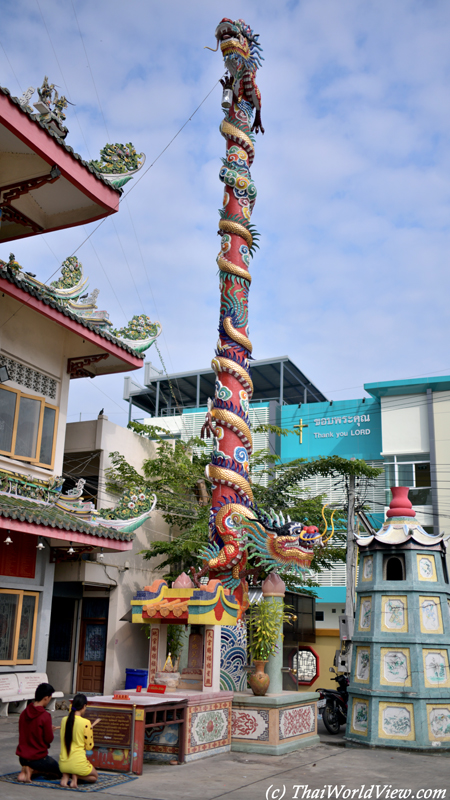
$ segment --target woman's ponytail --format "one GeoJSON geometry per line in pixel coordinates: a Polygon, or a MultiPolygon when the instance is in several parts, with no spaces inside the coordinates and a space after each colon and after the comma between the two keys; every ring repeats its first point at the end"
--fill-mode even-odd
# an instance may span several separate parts
{"type": "Polygon", "coordinates": [[[73,699],[70,712],[66,724],[64,736],[64,741],[67,753],[69,757],[73,736],[73,732],[75,713],[76,711],[80,711],[87,703],[87,697],[81,693],[77,693],[73,699]]]}

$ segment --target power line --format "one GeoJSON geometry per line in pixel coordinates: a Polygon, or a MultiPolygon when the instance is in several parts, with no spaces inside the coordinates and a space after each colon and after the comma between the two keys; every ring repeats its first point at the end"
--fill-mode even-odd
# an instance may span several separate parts
{"type": "MultiPolygon", "coordinates": [[[[416,375],[412,376],[408,376],[401,380],[410,380],[418,378],[423,377],[433,376],[440,372],[450,372],[450,368],[445,368],[447,369],[442,369],[427,373],[423,373],[416,375]]],[[[360,384],[348,387],[344,387],[339,389],[327,389],[323,391],[329,392],[338,391],[346,391],[351,389],[355,389],[362,388],[366,391],[360,384]]]]}
{"type": "Polygon", "coordinates": [[[6,51],[2,42],[0,42],[0,46],[1,46],[6,59],[13,75],[19,87],[19,92],[23,92],[21,85],[9,59],[6,51]]]}
{"type": "MultiPolygon", "coordinates": [[[[118,199],[118,204],[125,199],[148,172],[157,162],[180,134],[189,122],[190,122],[197,112],[206,101],[220,82],[219,78],[212,88],[193,112],[168,143],[143,173],[133,184],[126,194],[118,199]]],[[[104,217],[100,222],[72,253],[70,257],[74,256],[101,226],[106,221],[107,217],[104,217]]],[[[44,282],[48,283],[58,270],[57,270],[44,282]]]]}
{"type": "Polygon", "coordinates": [[[90,64],[86,48],[84,42],[74,4],[72,0],[71,4],[77,25],[78,30],[86,58],[92,81],[97,98],[98,105],[102,116],[108,138],[110,141],[110,136],[100,99],[97,89],[93,74],[90,64]]]}
{"type": "MultiPolygon", "coordinates": [[[[64,75],[51,37],[48,28],[42,11],[38,0],[36,0],[37,5],[49,40],[56,62],[58,66],[65,89],[66,93],[70,96],[71,95],[64,75]]],[[[74,115],[80,129],[80,132],[84,142],[89,157],[90,159],[90,154],[88,145],[80,122],[74,106],[73,111],[74,115]]],[[[71,104],[73,107],[74,105],[72,102],[71,104]]]]}

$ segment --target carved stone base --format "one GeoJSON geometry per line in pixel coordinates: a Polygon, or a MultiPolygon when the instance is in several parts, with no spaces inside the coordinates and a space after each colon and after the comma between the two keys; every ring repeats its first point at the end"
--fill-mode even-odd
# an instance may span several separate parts
{"type": "Polygon", "coordinates": [[[320,740],[317,734],[317,701],[320,695],[315,692],[284,692],[277,694],[269,694],[263,697],[256,697],[248,693],[236,693],[232,701],[231,750],[252,753],[264,753],[268,755],[281,755],[308,746],[318,744],[320,740]]]}

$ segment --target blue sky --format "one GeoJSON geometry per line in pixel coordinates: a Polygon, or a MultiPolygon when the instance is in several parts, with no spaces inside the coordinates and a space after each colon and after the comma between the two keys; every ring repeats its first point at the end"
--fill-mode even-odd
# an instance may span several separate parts
{"type": "MultiPolygon", "coordinates": [[[[224,73],[222,57],[203,48],[214,45],[214,29],[222,17],[243,18],[259,33],[265,61],[258,73],[265,137],[259,136],[252,174],[259,192],[252,220],[261,233],[260,248],[251,265],[250,330],[256,359],[287,354],[331,398],[363,397],[364,382],[449,373],[448,324],[450,225],[450,4],[446,2],[327,0],[219,2],[215,0],[129,0],[125,3],[114,0],[3,0],[0,36],[0,82],[16,96],[48,75],[76,106],[67,110],[68,143],[86,159],[97,157],[105,141],[131,142],[152,162],[224,73]]],[[[225,143],[219,133],[221,89],[218,85],[177,139],[139,183],[129,182],[119,211],[80,247],[91,226],[18,241],[13,248],[18,262],[45,281],[75,248],[92,288],[100,288],[99,305],[118,327],[142,310],[162,323],[161,351],[169,373],[208,366],[216,343],[219,303],[216,258],[219,247],[216,224],[223,191],[218,176],[225,143]]],[[[123,377],[72,381],[68,421],[95,417],[102,406],[112,421],[126,423],[126,404],[122,401],[123,377]]],[[[146,357],[162,368],[153,347],[146,357]]],[[[0,256],[7,259],[11,247],[7,244],[0,256]]]]}

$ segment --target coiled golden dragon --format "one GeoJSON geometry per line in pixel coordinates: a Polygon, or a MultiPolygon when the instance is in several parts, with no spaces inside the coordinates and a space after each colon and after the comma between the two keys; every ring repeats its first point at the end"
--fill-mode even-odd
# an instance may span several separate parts
{"type": "Polygon", "coordinates": [[[313,558],[313,543],[320,535],[316,527],[313,531],[298,523],[286,523],[284,527],[272,522],[267,515],[257,514],[249,478],[249,461],[252,451],[252,438],[248,413],[253,390],[250,368],[252,348],[248,330],[248,295],[251,282],[249,267],[259,235],[250,221],[257,194],[250,170],[255,154],[253,133],[264,132],[261,122],[261,95],[254,79],[262,58],[258,37],[243,20],[234,21],[224,18],[218,26],[215,33],[228,73],[221,82],[224,90],[222,105],[226,115],[219,128],[226,141],[226,152],[219,175],[224,187],[223,206],[220,212],[219,230],[221,247],[217,260],[220,277],[220,307],[219,338],[212,366],[216,375],[214,399],[209,401],[205,424],[202,429],[202,436],[213,436],[215,444],[206,476],[213,486],[209,544],[203,553],[206,563],[202,573],[208,572],[236,592],[244,575],[249,547],[259,554],[261,564],[275,568],[289,565],[303,572],[313,558]]]}

